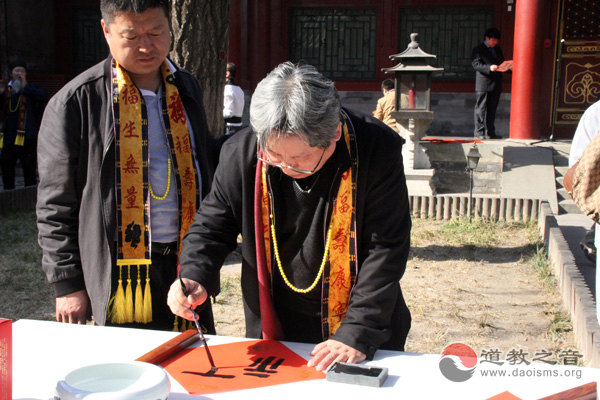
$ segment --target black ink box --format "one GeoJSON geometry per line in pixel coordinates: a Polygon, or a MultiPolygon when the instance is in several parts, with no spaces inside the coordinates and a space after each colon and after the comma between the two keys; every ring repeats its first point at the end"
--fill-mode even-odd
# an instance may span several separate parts
{"type": "Polygon", "coordinates": [[[388,374],[388,368],[353,364],[340,362],[336,362],[326,374],[326,380],[333,382],[346,383],[374,387],[381,387],[387,378],[388,374]]]}

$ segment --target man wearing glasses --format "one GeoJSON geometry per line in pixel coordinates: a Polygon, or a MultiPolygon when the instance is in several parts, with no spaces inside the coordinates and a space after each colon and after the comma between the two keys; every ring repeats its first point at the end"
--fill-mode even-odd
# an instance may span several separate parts
{"type": "Polygon", "coordinates": [[[403,350],[410,325],[410,314],[403,298],[399,282],[405,270],[409,250],[411,225],[401,153],[401,138],[371,116],[359,115],[341,107],[335,85],[312,67],[287,63],[280,65],[259,83],[252,98],[250,112],[251,127],[238,133],[224,144],[211,193],[204,201],[183,243],[181,258],[181,274],[190,295],[184,296],[178,281],[171,287],[168,303],[174,313],[189,320],[193,318],[189,306],[201,304],[218,289],[219,270],[227,254],[235,249],[238,235],[243,237],[242,285],[247,337],[316,343],[309,365],[325,371],[336,361],[357,362],[372,358],[377,348],[403,350]]]}

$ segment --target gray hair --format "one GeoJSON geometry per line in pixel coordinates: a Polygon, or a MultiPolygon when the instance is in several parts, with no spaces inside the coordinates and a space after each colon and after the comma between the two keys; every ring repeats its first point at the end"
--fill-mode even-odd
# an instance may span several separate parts
{"type": "Polygon", "coordinates": [[[257,135],[260,147],[264,149],[270,138],[290,136],[297,136],[308,143],[312,147],[325,148],[329,146],[336,133],[337,127],[340,121],[340,111],[341,107],[338,93],[333,82],[322,75],[312,66],[305,64],[293,64],[289,61],[279,65],[264,78],[257,86],[251,100],[250,111],[250,124],[257,135]]]}

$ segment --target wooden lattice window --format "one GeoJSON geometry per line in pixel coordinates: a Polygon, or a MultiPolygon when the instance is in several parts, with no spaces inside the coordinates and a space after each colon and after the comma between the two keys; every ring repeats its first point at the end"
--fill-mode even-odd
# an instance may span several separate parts
{"type": "Polygon", "coordinates": [[[372,8],[290,8],[289,49],[289,59],[294,62],[302,60],[314,66],[322,73],[330,79],[374,79],[376,75],[375,65],[376,53],[376,33],[377,21],[376,10],[372,8]]]}
{"type": "Polygon", "coordinates": [[[436,75],[437,78],[454,79],[474,79],[474,72],[471,61],[472,49],[482,40],[486,29],[493,26],[494,16],[494,7],[476,7],[456,6],[454,7],[420,7],[400,8],[398,53],[404,51],[410,41],[410,34],[414,32],[418,33],[420,46],[423,51],[438,56],[432,61],[431,65],[444,68],[443,74],[436,75]]]}
{"type": "Polygon", "coordinates": [[[73,38],[73,63],[74,71],[76,75],[106,58],[110,53],[99,22],[101,18],[100,10],[96,8],[93,9],[79,9],[74,12],[73,16],[74,20],[73,27],[74,31],[73,38]]]}

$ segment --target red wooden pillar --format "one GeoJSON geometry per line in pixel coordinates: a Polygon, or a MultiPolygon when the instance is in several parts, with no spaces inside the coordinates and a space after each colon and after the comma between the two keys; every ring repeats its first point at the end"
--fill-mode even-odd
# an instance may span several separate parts
{"type": "Polygon", "coordinates": [[[540,0],[517,1],[515,12],[513,71],[511,93],[510,139],[540,139],[539,124],[536,115],[539,110],[539,96],[535,88],[539,86],[538,79],[539,73],[536,72],[536,48],[541,40],[538,27],[540,6],[540,0]]]}
{"type": "Polygon", "coordinates": [[[241,0],[231,0],[230,4],[229,23],[228,33],[229,35],[229,42],[228,47],[227,62],[233,62],[237,67],[237,74],[236,78],[238,86],[242,78],[241,69],[242,64],[241,57],[241,35],[242,37],[241,28],[242,24],[241,7],[241,0]]]}

